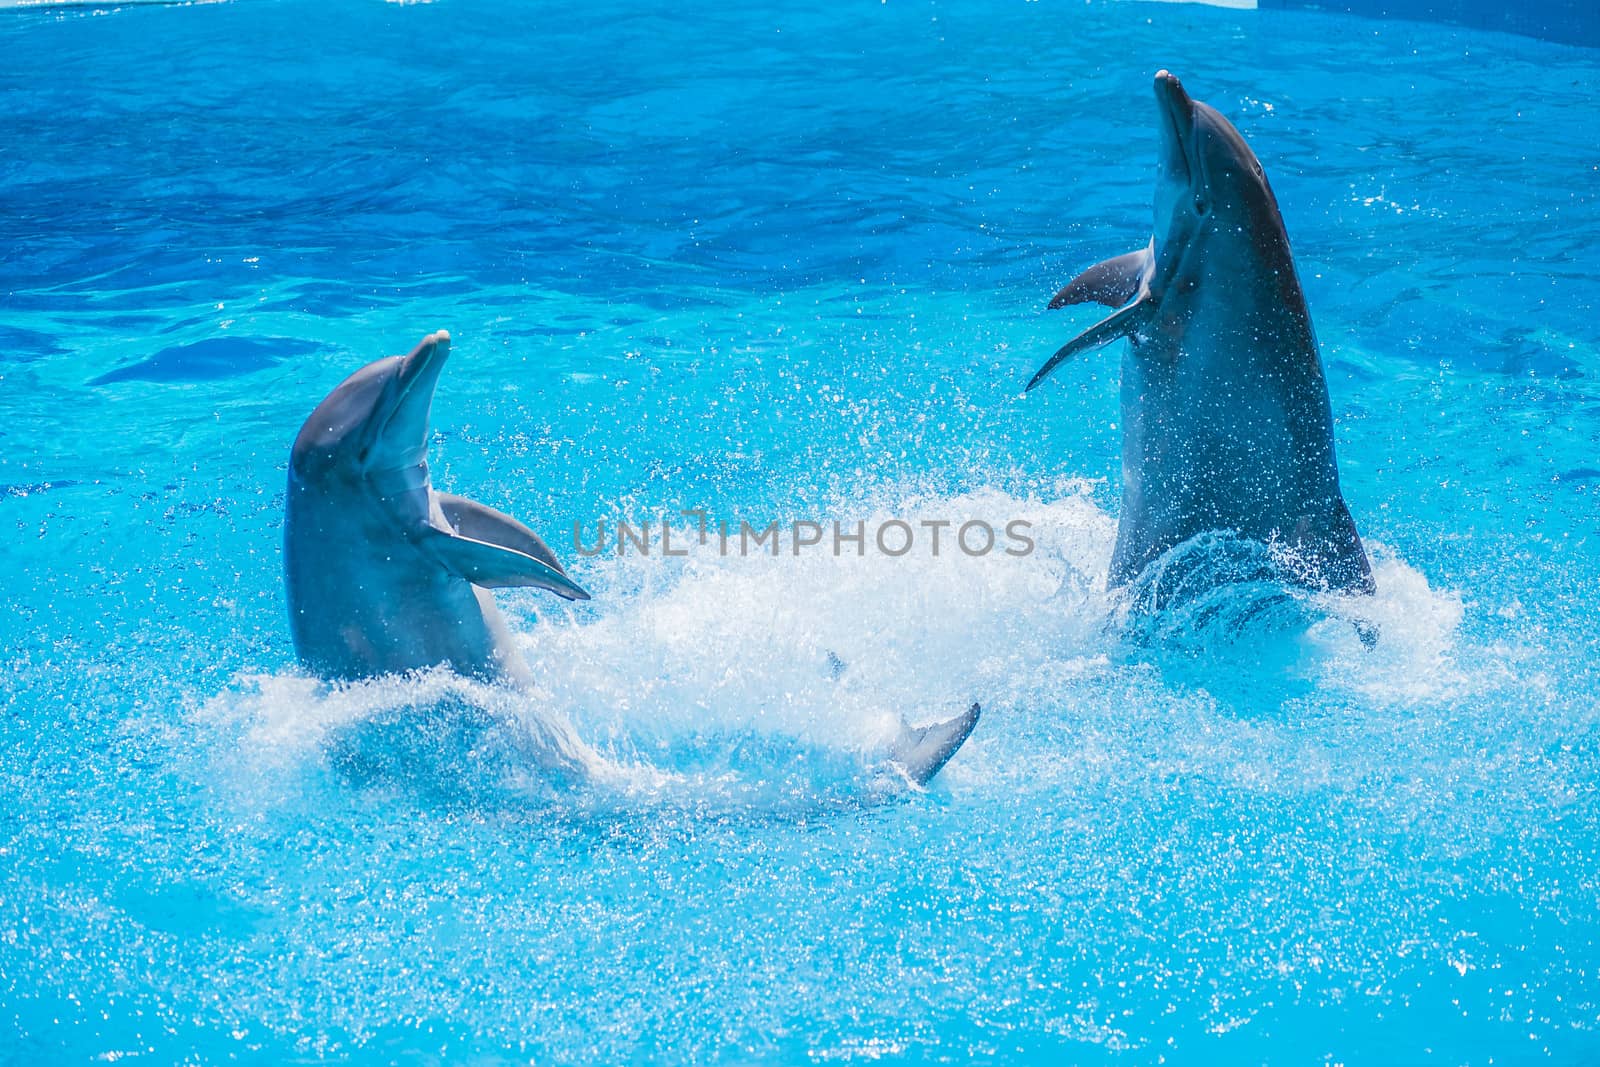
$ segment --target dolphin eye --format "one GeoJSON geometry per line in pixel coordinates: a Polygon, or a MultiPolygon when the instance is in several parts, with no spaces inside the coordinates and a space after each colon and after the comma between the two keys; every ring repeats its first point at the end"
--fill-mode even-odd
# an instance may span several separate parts
{"type": "Polygon", "coordinates": [[[1209,201],[1202,196],[1196,196],[1193,203],[1194,209],[1197,214],[1203,216],[1209,212],[1210,206],[1209,201]]]}

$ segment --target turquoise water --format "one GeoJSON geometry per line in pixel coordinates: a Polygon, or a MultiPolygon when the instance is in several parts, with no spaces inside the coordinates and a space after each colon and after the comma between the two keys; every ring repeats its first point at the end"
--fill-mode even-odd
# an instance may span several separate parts
{"type": "Polygon", "coordinates": [[[714,6],[282,3],[5,14],[0,212],[0,650],[0,1061],[511,1062],[1589,1063],[1600,1055],[1600,334],[1598,53],[1434,26],[1146,4],[851,4],[820,12],[714,6]],[[1375,561],[1377,647],[1364,649],[1342,604],[1241,587],[1202,609],[1131,623],[1103,588],[1116,523],[1117,352],[1080,359],[1024,399],[1027,376],[1095,313],[1041,309],[1076,270],[1148,239],[1156,133],[1150,75],[1164,65],[1240,125],[1274,179],[1324,348],[1346,496],[1375,561]],[[443,327],[456,339],[434,407],[434,483],[512,512],[540,530],[596,599],[575,607],[532,592],[500,593],[538,682],[532,699],[433,673],[331,690],[296,671],[279,570],[282,496],[289,442],[310,408],[351,369],[443,327]],[[579,557],[570,528],[694,509],[733,520],[1028,519],[1038,540],[1031,556],[579,557]],[[876,755],[900,716],[927,723],[974,700],[987,710],[970,743],[924,794],[884,791],[876,755]],[[550,723],[569,725],[606,759],[588,786],[544,780],[530,755],[550,723]]]}

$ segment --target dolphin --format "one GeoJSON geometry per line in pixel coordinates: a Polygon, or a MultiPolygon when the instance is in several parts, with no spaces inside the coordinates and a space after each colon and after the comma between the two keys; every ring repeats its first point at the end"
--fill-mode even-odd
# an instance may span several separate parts
{"type": "Polygon", "coordinates": [[[426,457],[432,396],[451,347],[447,331],[426,336],[409,355],[378,360],[353,373],[314,409],[294,441],[289,468],[284,531],[285,580],[294,646],[303,665],[328,678],[349,680],[446,664],[458,673],[491,682],[532,683],[531,673],[518,655],[489,589],[534,586],[569,600],[588,600],[590,595],[570,579],[546,544],[523,523],[483,504],[432,488],[426,457]]]}
{"type": "Polygon", "coordinates": [[[1117,309],[1056,351],[1026,385],[1030,392],[1070,357],[1127,337],[1121,372],[1122,505],[1108,586],[1122,587],[1170,549],[1204,532],[1225,531],[1278,548],[1288,579],[1309,588],[1370,595],[1375,589],[1368,558],[1339,487],[1329,396],[1310,319],[1277,203],[1260,163],[1235,127],[1212,107],[1189,98],[1177,77],[1162,69],[1155,77],[1161,138],[1154,205],[1154,235],[1146,247],[1093,265],[1059,291],[1048,307],[1094,301],[1117,309]]]}
{"type": "MultiPolygon", "coordinates": [[[[472,500],[433,488],[426,459],[432,396],[451,347],[449,333],[442,330],[426,336],[409,355],[376,360],[345,379],[315,408],[298,433],[290,457],[284,529],[285,578],[292,635],[298,659],[321,677],[347,681],[441,665],[486,682],[532,687],[533,675],[519,655],[489,590],[508,587],[535,587],[569,600],[589,600],[537,534],[514,518],[472,500]]],[[[903,724],[888,748],[889,761],[917,786],[926,785],[965,742],[981,714],[976,703],[960,716],[918,729],[903,724]]],[[[560,724],[546,724],[553,749],[544,761],[556,769],[581,772],[599,757],[560,724]]]]}

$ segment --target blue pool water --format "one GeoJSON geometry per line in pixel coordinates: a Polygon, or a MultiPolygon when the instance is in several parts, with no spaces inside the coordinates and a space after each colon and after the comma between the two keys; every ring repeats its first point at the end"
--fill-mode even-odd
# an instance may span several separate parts
{"type": "Polygon", "coordinates": [[[0,300],[0,1061],[491,1062],[1591,1063],[1600,1054],[1600,297],[1599,52],[1421,24],[1137,3],[736,5],[283,2],[1,14],[0,300]],[[1129,624],[1105,586],[1119,481],[1116,350],[1080,359],[1024,399],[1027,376],[1095,313],[1041,308],[1077,269],[1148,239],[1155,136],[1150,74],[1164,65],[1240,125],[1274,179],[1324,349],[1346,495],[1375,560],[1377,647],[1364,649],[1342,604],[1236,588],[1220,603],[1129,624]],[[538,680],[531,699],[433,673],[330,690],[295,669],[279,570],[284,463],[299,421],[345,373],[443,326],[456,340],[434,407],[434,483],[510,511],[542,530],[595,600],[573,607],[531,591],[498,594],[538,680]],[[1031,556],[578,557],[571,527],[690,509],[735,520],[1028,519],[1039,541],[1031,556]],[[973,739],[925,794],[885,789],[879,754],[899,716],[928,723],[974,700],[987,708],[973,739]],[[529,753],[560,724],[595,746],[604,764],[588,786],[548,781],[529,753]]]}

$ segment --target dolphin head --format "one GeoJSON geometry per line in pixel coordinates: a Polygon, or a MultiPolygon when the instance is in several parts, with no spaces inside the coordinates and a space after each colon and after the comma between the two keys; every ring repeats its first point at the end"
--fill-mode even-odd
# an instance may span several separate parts
{"type": "Polygon", "coordinates": [[[1220,232],[1254,235],[1262,225],[1279,224],[1276,202],[1259,161],[1234,126],[1210,105],[1191,99],[1176,76],[1163,69],[1155,75],[1155,92],[1160,112],[1160,144],[1154,204],[1154,253],[1157,264],[1151,287],[1157,297],[1183,273],[1188,254],[1207,233],[1220,232]]]}
{"type": "Polygon", "coordinates": [[[450,339],[446,330],[428,335],[409,355],[383,358],[360,369],[338,386],[315,409],[300,429],[291,454],[291,468],[303,482],[371,481],[387,496],[428,486],[426,455],[432,397],[441,371],[449,355],[450,339]]]}
{"type": "Polygon", "coordinates": [[[1069,358],[1127,336],[1138,337],[1147,324],[1162,315],[1181,316],[1181,301],[1167,298],[1192,292],[1205,275],[1220,279],[1253,276],[1265,260],[1294,287],[1292,260],[1277,204],[1258,159],[1234,126],[1213,108],[1190,97],[1176,76],[1163,69],[1156,74],[1154,87],[1160,113],[1160,144],[1155,192],[1153,237],[1148,247],[1092,265],[1054,296],[1048,307],[1095,301],[1118,309],[1065,344],[1033,375],[1026,388],[1031,391],[1069,358]]]}

